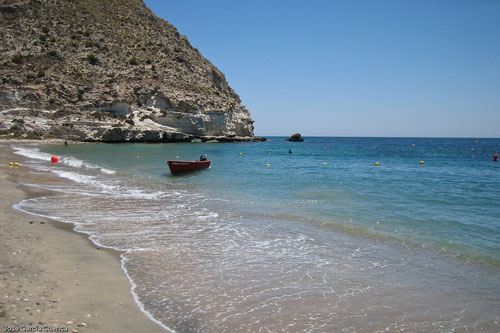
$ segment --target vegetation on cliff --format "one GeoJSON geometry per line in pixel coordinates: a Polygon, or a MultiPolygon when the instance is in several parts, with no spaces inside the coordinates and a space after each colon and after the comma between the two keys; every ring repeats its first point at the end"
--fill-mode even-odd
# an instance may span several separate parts
{"type": "Polygon", "coordinates": [[[176,28],[150,11],[141,0],[5,0],[0,7],[1,23],[0,68],[2,84],[0,91],[0,130],[15,134],[17,130],[45,135],[62,137],[66,136],[86,141],[106,141],[105,132],[120,132],[124,141],[144,141],[138,133],[148,130],[158,132],[156,136],[162,141],[165,133],[183,133],[190,137],[215,136],[253,138],[253,122],[247,109],[240,104],[240,99],[227,83],[223,73],[202,56],[176,28]],[[35,125],[38,118],[43,119],[40,126],[35,125]],[[65,130],[62,123],[68,123],[65,130]]]}

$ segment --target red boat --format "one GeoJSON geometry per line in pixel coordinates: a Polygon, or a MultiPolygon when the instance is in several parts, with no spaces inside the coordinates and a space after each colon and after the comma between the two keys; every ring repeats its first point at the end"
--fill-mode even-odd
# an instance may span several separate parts
{"type": "Polygon", "coordinates": [[[169,167],[172,174],[189,171],[195,171],[205,169],[210,167],[210,160],[202,161],[176,161],[169,160],[167,163],[169,167]]]}

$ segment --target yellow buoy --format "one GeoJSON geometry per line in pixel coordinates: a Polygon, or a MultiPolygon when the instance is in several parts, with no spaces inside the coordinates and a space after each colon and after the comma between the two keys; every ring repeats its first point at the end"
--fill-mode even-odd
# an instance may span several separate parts
{"type": "Polygon", "coordinates": [[[420,160],[420,164],[423,165],[424,163],[423,159],[421,162],[420,160]]]}
{"type": "Polygon", "coordinates": [[[14,165],[17,166],[19,165],[18,162],[14,162],[14,165]]]}
{"type": "Polygon", "coordinates": [[[379,162],[375,162],[375,166],[379,166],[381,164],[379,162]]]}
{"type": "Polygon", "coordinates": [[[243,154],[241,151],[239,155],[242,156],[243,154]]]}
{"type": "Polygon", "coordinates": [[[269,162],[267,165],[266,163],[266,167],[270,167],[270,166],[269,162]]]}
{"type": "Polygon", "coordinates": [[[176,159],[179,159],[179,156],[176,156],[176,159]]]}
{"type": "Polygon", "coordinates": [[[323,165],[327,165],[327,163],[325,162],[323,162],[323,165]]]}
{"type": "Polygon", "coordinates": [[[10,162],[9,165],[12,166],[15,164],[12,162],[10,162]]]}

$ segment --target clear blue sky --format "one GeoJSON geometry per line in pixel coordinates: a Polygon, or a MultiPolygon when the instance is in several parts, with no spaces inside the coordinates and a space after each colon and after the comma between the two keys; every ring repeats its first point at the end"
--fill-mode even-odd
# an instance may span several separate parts
{"type": "Polygon", "coordinates": [[[256,135],[289,135],[297,131],[306,136],[418,136],[457,137],[500,137],[500,0],[494,0],[311,0],[307,1],[263,0],[242,1],[224,0],[143,0],[157,15],[173,24],[201,53],[224,73],[231,87],[238,93],[254,119],[256,135]]]}

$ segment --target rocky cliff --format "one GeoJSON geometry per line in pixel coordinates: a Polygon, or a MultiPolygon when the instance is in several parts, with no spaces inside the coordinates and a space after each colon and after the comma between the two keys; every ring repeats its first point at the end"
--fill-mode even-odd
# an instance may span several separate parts
{"type": "Polygon", "coordinates": [[[139,0],[2,0],[0,6],[0,70],[2,83],[0,89],[0,136],[55,137],[84,141],[120,142],[125,141],[144,141],[153,142],[203,140],[215,139],[228,141],[253,139],[253,122],[247,109],[240,104],[240,98],[228,84],[223,73],[202,56],[174,26],[159,18],[139,0]]]}

